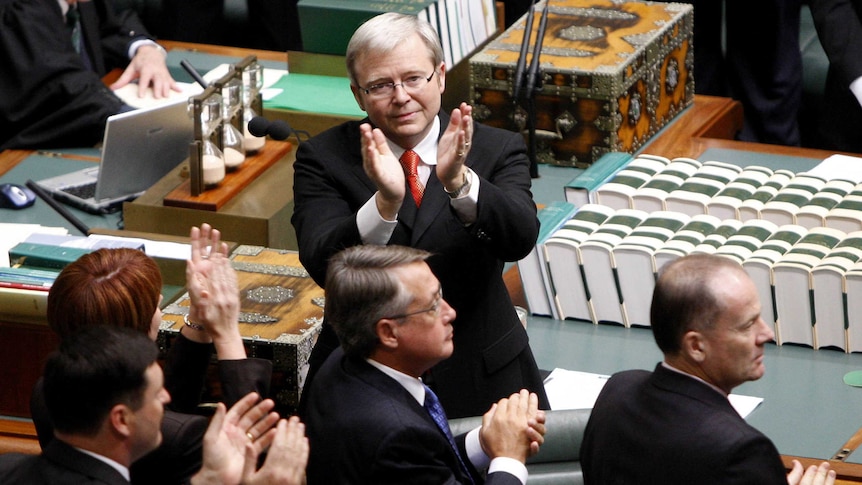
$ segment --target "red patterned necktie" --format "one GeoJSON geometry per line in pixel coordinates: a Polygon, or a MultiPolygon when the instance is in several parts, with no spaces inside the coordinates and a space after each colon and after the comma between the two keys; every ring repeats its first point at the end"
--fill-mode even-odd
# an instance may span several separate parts
{"type": "Polygon", "coordinates": [[[406,150],[401,156],[400,161],[404,170],[407,183],[408,183],[413,199],[418,207],[420,206],[423,196],[424,188],[419,178],[417,169],[420,159],[417,153],[412,150],[406,150]]]}

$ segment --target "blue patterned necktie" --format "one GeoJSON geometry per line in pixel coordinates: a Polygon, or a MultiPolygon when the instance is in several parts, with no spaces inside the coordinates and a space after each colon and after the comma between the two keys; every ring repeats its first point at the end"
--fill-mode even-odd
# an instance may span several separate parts
{"type": "Polygon", "coordinates": [[[457,458],[461,468],[469,483],[473,483],[470,473],[468,468],[462,459],[452,434],[444,411],[436,395],[426,384],[425,389],[425,394],[424,407],[431,417],[437,426],[447,439],[454,453],[457,458]]]}

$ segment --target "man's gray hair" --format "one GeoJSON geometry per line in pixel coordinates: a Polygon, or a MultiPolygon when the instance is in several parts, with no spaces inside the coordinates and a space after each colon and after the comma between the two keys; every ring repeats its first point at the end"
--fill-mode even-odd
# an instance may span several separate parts
{"type": "Polygon", "coordinates": [[[359,81],[356,77],[356,64],[359,57],[372,52],[378,54],[386,54],[392,51],[415,33],[419,36],[427,48],[429,57],[432,61],[435,69],[443,62],[443,52],[438,35],[430,23],[414,15],[406,15],[392,12],[388,12],[374,17],[366,21],[355,31],[348,44],[346,52],[346,60],[348,73],[353,85],[359,87],[359,81]]]}

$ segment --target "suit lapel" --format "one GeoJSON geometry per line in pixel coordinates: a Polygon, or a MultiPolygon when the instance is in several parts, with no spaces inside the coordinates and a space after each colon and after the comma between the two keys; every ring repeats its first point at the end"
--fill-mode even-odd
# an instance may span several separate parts
{"type": "MultiPolygon", "coordinates": [[[[436,175],[436,165],[432,167],[430,176],[426,185],[422,203],[416,214],[415,222],[412,226],[411,245],[416,245],[421,238],[437,218],[441,216],[441,212],[449,208],[450,199],[444,191],[441,183],[436,175]]],[[[440,130],[438,134],[438,142],[448,125],[448,117],[441,112],[438,115],[440,130]]],[[[411,203],[410,204],[406,197],[402,209],[406,206],[411,206],[415,211],[415,205],[411,203]]],[[[464,164],[470,165],[470,154],[464,164]]]]}

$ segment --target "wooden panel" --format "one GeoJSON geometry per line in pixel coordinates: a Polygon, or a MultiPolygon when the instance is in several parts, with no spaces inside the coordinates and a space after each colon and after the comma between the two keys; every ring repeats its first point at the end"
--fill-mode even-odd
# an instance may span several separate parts
{"type": "Polygon", "coordinates": [[[30,395],[34,385],[41,375],[47,356],[58,347],[59,341],[55,334],[45,325],[32,325],[9,323],[2,323],[0,328],[0,375],[2,390],[0,394],[0,415],[23,417],[30,417],[29,405],[30,395]]]}

